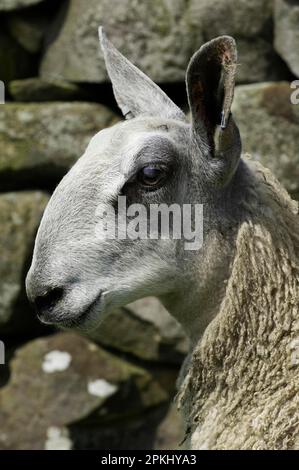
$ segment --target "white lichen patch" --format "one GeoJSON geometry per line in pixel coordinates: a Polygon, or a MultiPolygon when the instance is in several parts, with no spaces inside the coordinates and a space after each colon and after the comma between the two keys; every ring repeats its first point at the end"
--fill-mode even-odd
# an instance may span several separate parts
{"type": "Polygon", "coordinates": [[[71,450],[72,448],[72,442],[69,436],[69,431],[65,428],[60,428],[52,426],[48,428],[47,433],[47,439],[45,443],[45,450],[71,450]]]}
{"type": "Polygon", "coordinates": [[[69,366],[71,362],[72,358],[70,354],[68,352],[64,352],[56,350],[55,350],[46,354],[43,361],[42,368],[45,373],[53,373],[58,371],[62,371],[66,370],[69,366]]]}
{"type": "Polygon", "coordinates": [[[117,386],[106,381],[106,380],[102,379],[98,379],[93,381],[89,381],[88,386],[88,393],[95,396],[102,398],[107,398],[112,395],[117,391],[117,386]]]}
{"type": "Polygon", "coordinates": [[[30,112],[23,110],[19,110],[21,111],[18,111],[17,115],[20,122],[25,124],[31,122],[32,122],[33,118],[33,114],[30,112]]]}

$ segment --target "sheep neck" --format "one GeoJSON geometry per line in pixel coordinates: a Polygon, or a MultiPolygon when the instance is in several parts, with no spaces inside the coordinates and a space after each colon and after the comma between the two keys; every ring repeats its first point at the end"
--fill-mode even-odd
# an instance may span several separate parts
{"type": "Polygon", "coordinates": [[[189,418],[192,446],[198,448],[291,448],[298,445],[299,433],[298,425],[299,413],[299,326],[298,317],[299,295],[299,222],[291,201],[277,184],[270,181],[265,176],[265,184],[260,184],[256,198],[257,206],[248,213],[248,219],[240,226],[236,242],[236,252],[230,277],[219,310],[207,327],[202,337],[194,349],[185,378],[177,400],[189,418]]]}

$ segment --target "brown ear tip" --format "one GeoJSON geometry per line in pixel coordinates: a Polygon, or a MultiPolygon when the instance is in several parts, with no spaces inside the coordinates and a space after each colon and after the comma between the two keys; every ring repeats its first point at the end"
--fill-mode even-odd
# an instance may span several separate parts
{"type": "Polygon", "coordinates": [[[225,43],[232,46],[236,46],[236,42],[234,38],[232,36],[226,35],[222,35],[224,36],[219,36],[219,37],[215,39],[217,39],[224,42],[225,43]]]}
{"type": "Polygon", "coordinates": [[[223,36],[222,39],[223,43],[231,52],[234,56],[237,52],[237,46],[236,42],[234,38],[230,36],[223,36]]]}
{"type": "Polygon", "coordinates": [[[235,57],[237,53],[237,47],[236,42],[234,38],[230,36],[221,36],[215,39],[216,44],[214,45],[217,46],[224,52],[228,53],[233,57],[235,57]]]}
{"type": "Polygon", "coordinates": [[[210,53],[211,55],[218,56],[221,61],[220,57],[227,56],[227,59],[232,63],[237,63],[237,47],[235,39],[232,37],[227,35],[223,35],[215,38],[210,41],[202,46],[206,53],[210,53]]]}

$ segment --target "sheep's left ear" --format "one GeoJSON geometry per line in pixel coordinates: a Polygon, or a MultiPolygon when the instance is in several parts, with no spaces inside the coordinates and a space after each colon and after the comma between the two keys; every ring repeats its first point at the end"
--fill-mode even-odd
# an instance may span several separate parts
{"type": "Polygon", "coordinates": [[[222,178],[227,181],[236,169],[241,152],[241,143],[239,131],[231,113],[231,107],[234,95],[235,77],[237,62],[237,51],[234,39],[228,36],[222,36],[211,41],[202,46],[192,57],[188,67],[186,77],[188,96],[192,117],[192,126],[194,135],[202,151],[208,158],[217,159],[223,170],[222,178]]]}
{"type": "Polygon", "coordinates": [[[173,119],[186,120],[185,115],[163,91],[162,89],[118,51],[108,39],[100,26],[99,31],[100,42],[103,52],[107,70],[112,83],[115,98],[123,114],[127,119],[143,115],[173,119]]]}

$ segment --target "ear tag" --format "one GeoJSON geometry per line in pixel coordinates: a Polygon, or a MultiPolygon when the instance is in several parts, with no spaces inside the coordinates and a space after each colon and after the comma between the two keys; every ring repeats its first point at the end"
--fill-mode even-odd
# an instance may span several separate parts
{"type": "Polygon", "coordinates": [[[221,114],[221,122],[220,126],[223,131],[226,127],[226,119],[224,109],[221,114]]]}
{"type": "Polygon", "coordinates": [[[128,108],[130,107],[124,106],[123,107],[123,114],[126,120],[131,119],[134,117],[132,111],[128,108]]]}

